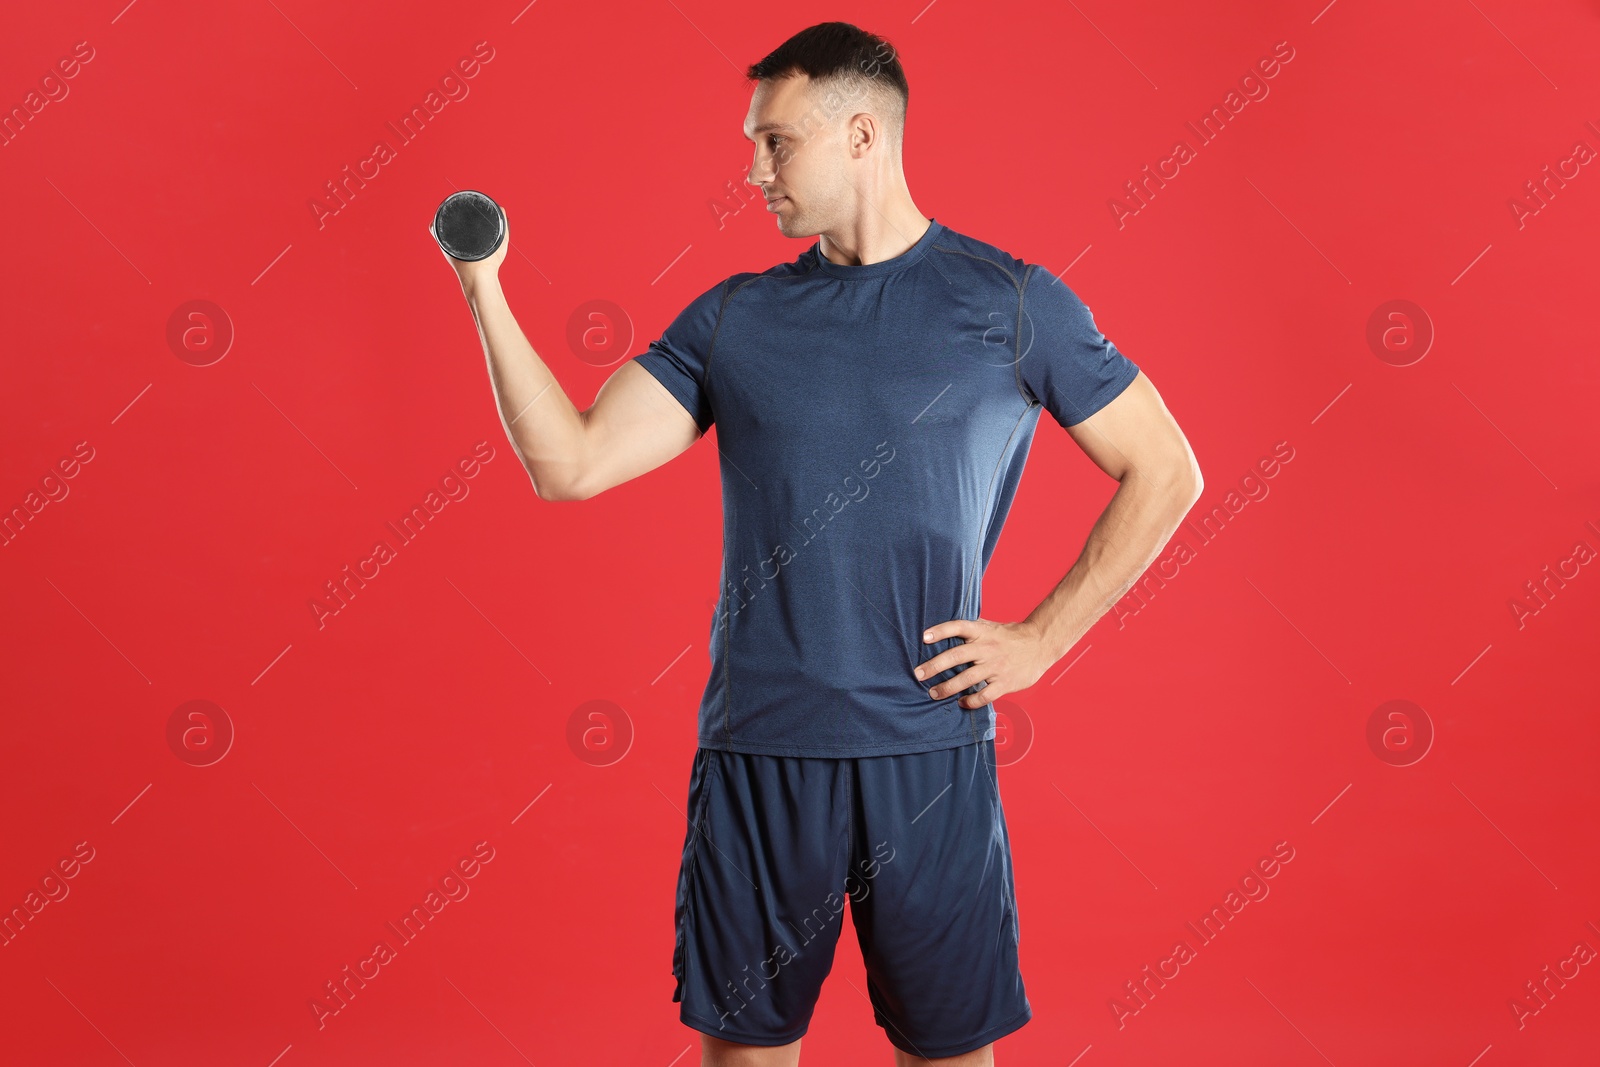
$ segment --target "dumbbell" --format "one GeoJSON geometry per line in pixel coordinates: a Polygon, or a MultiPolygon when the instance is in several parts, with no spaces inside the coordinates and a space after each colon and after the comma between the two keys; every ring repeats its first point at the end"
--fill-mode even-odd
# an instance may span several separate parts
{"type": "Polygon", "coordinates": [[[488,258],[497,251],[505,237],[507,228],[504,212],[496,202],[485,194],[472,190],[463,190],[450,195],[441,203],[436,211],[430,230],[443,251],[452,258],[464,261],[476,261],[488,258]]]}

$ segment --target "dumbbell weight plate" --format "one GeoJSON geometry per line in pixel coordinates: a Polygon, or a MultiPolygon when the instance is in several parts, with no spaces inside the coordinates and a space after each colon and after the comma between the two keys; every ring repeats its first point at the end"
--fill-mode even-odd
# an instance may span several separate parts
{"type": "Polygon", "coordinates": [[[443,251],[453,258],[465,261],[475,261],[488,258],[499,248],[505,237],[506,225],[504,214],[497,203],[485,194],[472,190],[463,190],[449,196],[439,205],[430,229],[443,251]]]}

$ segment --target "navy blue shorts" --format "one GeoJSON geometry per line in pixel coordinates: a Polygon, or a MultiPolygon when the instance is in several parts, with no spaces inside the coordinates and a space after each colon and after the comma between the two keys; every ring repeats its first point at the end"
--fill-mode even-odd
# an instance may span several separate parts
{"type": "Polygon", "coordinates": [[[674,995],[685,1025],[735,1043],[769,1046],[791,1043],[806,1033],[841,930],[846,899],[865,963],[867,991],[876,1020],[894,1046],[926,1058],[952,1056],[981,1047],[1023,1026],[1032,1017],[1018,965],[1019,932],[1008,836],[998,788],[993,740],[929,752],[856,758],[783,757],[698,748],[693,761],[675,910],[674,995]]]}

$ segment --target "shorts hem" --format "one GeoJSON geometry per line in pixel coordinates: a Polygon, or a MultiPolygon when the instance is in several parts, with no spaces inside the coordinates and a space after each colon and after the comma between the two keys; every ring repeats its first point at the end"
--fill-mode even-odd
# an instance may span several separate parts
{"type": "Polygon", "coordinates": [[[686,1010],[680,1010],[680,1021],[691,1028],[714,1037],[736,1043],[768,1047],[786,1045],[798,1040],[805,1035],[809,1028],[809,1021],[791,1032],[791,1036],[774,1037],[767,1035],[739,1034],[720,1027],[717,1023],[706,1020],[686,1010]]]}
{"type": "Polygon", "coordinates": [[[968,1039],[956,1043],[939,1046],[914,1046],[904,1038],[902,1032],[892,1027],[879,1023],[884,1029],[892,1045],[910,1054],[925,1058],[939,1058],[956,1056],[971,1052],[1018,1030],[1033,1018],[1030,1004],[1021,1013],[968,1039]]]}

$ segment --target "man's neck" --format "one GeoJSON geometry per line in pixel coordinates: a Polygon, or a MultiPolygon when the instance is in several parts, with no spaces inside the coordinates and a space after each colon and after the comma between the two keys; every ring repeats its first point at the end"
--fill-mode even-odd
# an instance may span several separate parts
{"type": "Polygon", "coordinates": [[[903,254],[919,241],[931,224],[931,220],[923,216],[914,205],[908,203],[901,212],[883,213],[869,209],[867,214],[859,218],[856,225],[841,233],[824,233],[819,235],[820,251],[830,261],[839,265],[864,265],[892,259],[903,254]]]}

